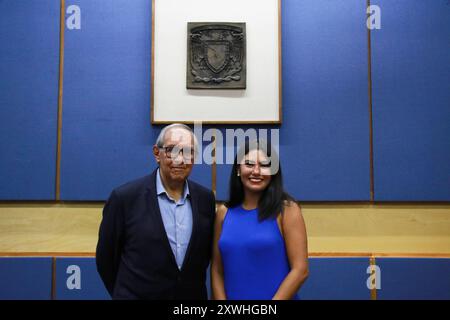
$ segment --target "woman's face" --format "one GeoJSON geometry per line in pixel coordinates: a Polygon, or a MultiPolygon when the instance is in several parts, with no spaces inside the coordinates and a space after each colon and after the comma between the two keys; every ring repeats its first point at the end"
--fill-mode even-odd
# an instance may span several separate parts
{"type": "Polygon", "coordinates": [[[270,164],[268,157],[262,151],[258,150],[252,150],[244,157],[238,168],[240,176],[245,191],[247,191],[259,193],[265,190],[269,184],[271,179],[271,175],[270,164]]]}

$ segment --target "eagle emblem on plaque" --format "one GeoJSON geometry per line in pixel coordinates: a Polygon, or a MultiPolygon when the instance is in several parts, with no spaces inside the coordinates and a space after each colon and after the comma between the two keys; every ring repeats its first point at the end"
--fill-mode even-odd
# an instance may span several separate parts
{"type": "Polygon", "coordinates": [[[246,40],[245,23],[198,23],[188,22],[187,79],[187,89],[246,89],[246,40]]]}

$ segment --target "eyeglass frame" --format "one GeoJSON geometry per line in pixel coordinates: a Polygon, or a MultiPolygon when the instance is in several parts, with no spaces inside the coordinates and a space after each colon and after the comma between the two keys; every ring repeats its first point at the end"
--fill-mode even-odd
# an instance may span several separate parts
{"type": "Polygon", "coordinates": [[[181,153],[184,160],[192,160],[195,156],[195,148],[187,147],[181,147],[181,148],[176,145],[171,145],[167,146],[158,146],[158,149],[163,150],[167,158],[171,159],[175,159],[181,153]],[[190,154],[184,154],[184,150],[189,148],[191,150],[190,154]],[[177,151],[176,156],[173,151],[173,150],[177,150],[178,148],[178,153],[177,151]]]}

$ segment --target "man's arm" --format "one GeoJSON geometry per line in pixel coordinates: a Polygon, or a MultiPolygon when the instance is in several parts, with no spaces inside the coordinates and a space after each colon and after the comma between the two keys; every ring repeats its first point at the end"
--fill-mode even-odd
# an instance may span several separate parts
{"type": "MultiPolygon", "coordinates": [[[[210,243],[210,246],[209,251],[212,255],[213,242],[214,226],[214,224],[216,216],[216,201],[214,193],[211,190],[210,197],[210,217],[211,221],[210,228],[210,233],[212,236],[210,243]]],[[[211,260],[212,256],[210,256],[210,258],[211,260]]]]}
{"type": "Polygon", "coordinates": [[[103,212],[103,217],[99,231],[99,238],[96,251],[96,259],[97,269],[103,281],[106,288],[111,296],[113,295],[114,287],[116,280],[121,255],[122,251],[124,218],[123,215],[123,205],[115,191],[113,191],[105,205],[103,212]]]}

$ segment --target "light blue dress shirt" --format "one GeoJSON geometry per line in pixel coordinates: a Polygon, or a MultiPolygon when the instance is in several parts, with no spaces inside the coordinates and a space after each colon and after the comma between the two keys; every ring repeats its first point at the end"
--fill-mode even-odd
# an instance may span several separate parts
{"type": "Polygon", "coordinates": [[[165,189],[161,180],[159,168],[156,175],[156,190],[160,209],[163,222],[170,245],[179,269],[181,270],[191,236],[193,221],[189,190],[187,182],[185,184],[183,194],[177,202],[169,196],[165,189]]]}

